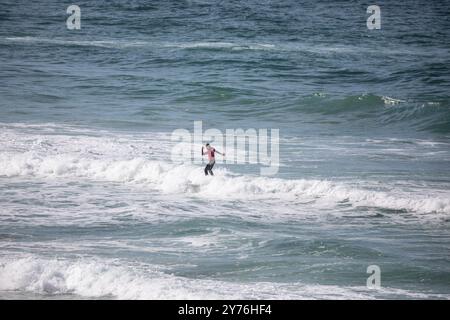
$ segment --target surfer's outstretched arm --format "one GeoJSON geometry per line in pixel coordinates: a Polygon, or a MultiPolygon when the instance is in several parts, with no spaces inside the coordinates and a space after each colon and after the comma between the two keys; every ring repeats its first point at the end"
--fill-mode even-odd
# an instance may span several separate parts
{"type": "Polygon", "coordinates": [[[215,152],[223,156],[225,156],[225,153],[222,153],[217,150],[215,150],[215,152]]]}

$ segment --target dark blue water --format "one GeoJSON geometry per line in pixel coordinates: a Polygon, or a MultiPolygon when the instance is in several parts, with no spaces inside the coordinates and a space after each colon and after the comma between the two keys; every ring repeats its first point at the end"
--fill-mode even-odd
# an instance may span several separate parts
{"type": "Polygon", "coordinates": [[[49,0],[36,2],[0,0],[0,296],[31,298],[311,298],[448,298],[450,294],[450,192],[450,56],[450,1],[377,1],[381,9],[381,30],[367,30],[367,1],[282,1],[81,1],[81,30],[66,29],[67,4],[49,0]],[[194,129],[194,121],[202,121],[204,129],[279,129],[280,168],[275,176],[260,176],[260,164],[217,163],[215,179],[204,178],[201,163],[172,163],[173,129],[194,129]],[[376,264],[381,270],[381,289],[366,289],[367,266],[376,264]]]}

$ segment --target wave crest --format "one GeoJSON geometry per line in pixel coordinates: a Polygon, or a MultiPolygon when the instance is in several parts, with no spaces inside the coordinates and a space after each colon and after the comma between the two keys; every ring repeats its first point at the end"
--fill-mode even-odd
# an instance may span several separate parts
{"type": "Polygon", "coordinates": [[[156,266],[142,265],[128,265],[121,261],[100,261],[96,259],[80,259],[73,261],[58,259],[44,259],[33,256],[28,256],[16,259],[2,258],[0,262],[0,291],[14,291],[29,292],[46,295],[67,294],[95,298],[140,299],[286,299],[372,299],[382,295],[387,295],[392,297],[423,298],[449,298],[443,295],[415,293],[399,289],[387,288],[380,289],[375,292],[363,287],[342,287],[330,285],[310,285],[298,283],[287,284],[283,283],[265,282],[236,283],[217,280],[202,280],[179,277],[158,271],[156,266]]]}
{"type": "Polygon", "coordinates": [[[299,179],[295,180],[246,175],[238,176],[225,169],[218,169],[214,178],[204,176],[201,167],[188,164],[173,164],[160,161],[151,161],[138,157],[126,160],[82,158],[68,155],[38,156],[32,152],[17,154],[0,154],[0,176],[12,177],[16,176],[37,177],[47,179],[62,177],[69,179],[80,178],[95,180],[130,183],[147,187],[166,193],[181,193],[215,199],[270,200],[278,200],[292,202],[303,201],[312,201],[319,207],[332,208],[341,203],[345,203],[354,207],[372,207],[393,210],[405,210],[409,212],[428,213],[450,213],[450,194],[423,194],[419,192],[406,192],[394,189],[388,192],[353,187],[347,184],[323,180],[315,180],[299,179]]]}

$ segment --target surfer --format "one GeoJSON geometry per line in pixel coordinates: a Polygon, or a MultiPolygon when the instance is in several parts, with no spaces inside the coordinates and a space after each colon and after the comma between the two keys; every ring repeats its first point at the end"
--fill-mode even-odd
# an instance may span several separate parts
{"type": "Polygon", "coordinates": [[[207,154],[208,155],[208,159],[209,161],[204,170],[205,174],[206,175],[211,174],[209,175],[214,175],[212,169],[215,163],[215,153],[217,153],[223,156],[225,156],[225,153],[221,153],[214,148],[208,143],[206,143],[206,150],[205,152],[203,145],[202,148],[202,156],[207,154]]]}

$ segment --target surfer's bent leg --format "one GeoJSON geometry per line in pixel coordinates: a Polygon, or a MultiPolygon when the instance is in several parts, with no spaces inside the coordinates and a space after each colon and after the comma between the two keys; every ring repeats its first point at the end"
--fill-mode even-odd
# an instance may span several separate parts
{"type": "Polygon", "coordinates": [[[210,164],[208,163],[205,168],[204,171],[206,176],[207,174],[208,176],[208,171],[210,170],[209,166],[210,168],[210,164]]]}
{"type": "Polygon", "coordinates": [[[212,169],[215,163],[215,161],[211,161],[208,166],[209,166],[208,170],[210,174],[210,175],[214,175],[212,169]]]}

